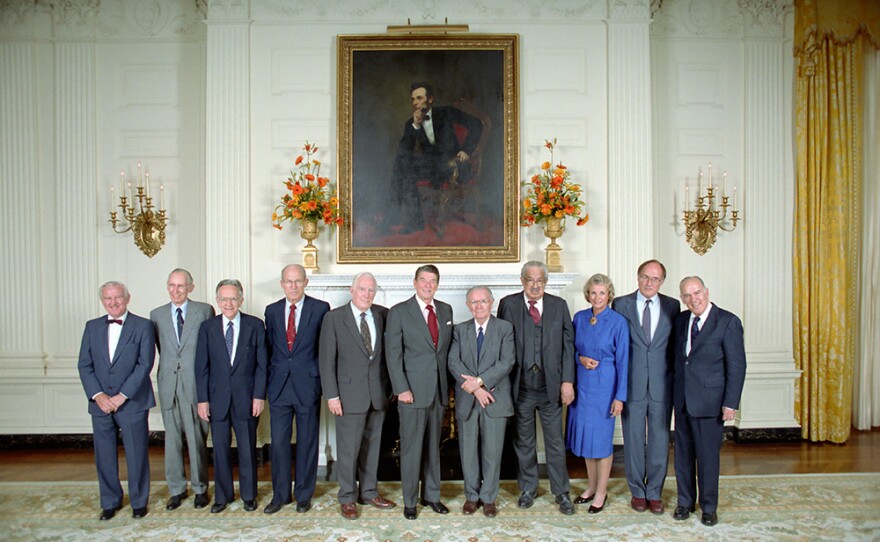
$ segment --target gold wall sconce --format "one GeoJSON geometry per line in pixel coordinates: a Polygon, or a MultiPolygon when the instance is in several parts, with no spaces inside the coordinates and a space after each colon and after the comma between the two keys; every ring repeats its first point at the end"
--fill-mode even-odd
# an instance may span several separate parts
{"type": "Polygon", "coordinates": [[[119,213],[114,210],[115,196],[115,186],[110,186],[111,201],[110,222],[114,232],[122,234],[131,231],[134,237],[134,243],[145,255],[151,258],[160,251],[164,245],[166,237],[165,229],[168,219],[164,205],[164,185],[159,185],[159,207],[155,212],[151,192],[149,172],[143,173],[142,164],[138,161],[137,168],[137,176],[134,187],[132,180],[126,181],[124,171],[120,173],[121,186],[118,206],[121,210],[121,217],[117,218],[119,213]],[[117,223],[122,223],[119,229],[117,223]]]}
{"type": "Polygon", "coordinates": [[[689,187],[685,182],[685,200],[684,223],[686,227],[686,241],[696,253],[703,255],[714,245],[718,230],[733,231],[736,227],[737,222],[743,219],[738,216],[737,203],[737,187],[733,186],[732,205],[730,205],[727,188],[727,172],[723,173],[722,188],[724,192],[719,193],[719,187],[712,184],[712,163],[708,167],[708,179],[705,190],[703,189],[704,181],[702,167],[699,173],[696,206],[694,210],[690,209],[689,187]],[[732,207],[729,218],[727,211],[732,207]]]}

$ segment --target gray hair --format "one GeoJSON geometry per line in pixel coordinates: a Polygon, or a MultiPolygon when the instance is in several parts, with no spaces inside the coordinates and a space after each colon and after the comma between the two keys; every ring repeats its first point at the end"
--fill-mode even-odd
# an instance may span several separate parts
{"type": "Polygon", "coordinates": [[[356,274],[353,278],[351,287],[354,288],[358,285],[357,284],[361,278],[368,277],[373,281],[376,286],[378,286],[374,275],[367,271],[363,271],[365,272],[360,272],[356,274]]]}
{"type": "Polygon", "coordinates": [[[592,285],[606,286],[608,290],[608,301],[609,305],[613,301],[615,294],[613,283],[609,277],[598,272],[589,278],[584,285],[583,290],[584,297],[588,300],[588,293],[592,285]]]}
{"type": "Polygon", "coordinates": [[[479,286],[474,286],[468,289],[466,293],[466,299],[468,299],[473,292],[481,290],[485,291],[488,295],[490,300],[494,302],[494,297],[491,289],[487,286],[481,285],[477,285],[479,286]]]}
{"type": "Polygon", "coordinates": [[[235,279],[222,279],[217,285],[215,290],[215,294],[219,294],[219,289],[224,286],[232,286],[236,287],[238,294],[239,298],[243,297],[243,288],[239,280],[235,279]]]}
{"type": "Polygon", "coordinates": [[[283,267],[281,271],[281,280],[283,280],[285,272],[290,268],[297,268],[300,272],[303,277],[307,277],[305,269],[301,264],[291,263],[293,264],[288,264],[283,267]]]}
{"type": "Polygon", "coordinates": [[[532,260],[534,261],[529,261],[524,264],[521,270],[521,278],[526,280],[527,276],[528,269],[533,268],[538,268],[541,270],[544,281],[547,282],[549,278],[548,271],[546,265],[542,262],[532,260]]]}
{"type": "Polygon", "coordinates": [[[112,287],[121,287],[126,297],[129,297],[129,290],[125,284],[117,281],[109,281],[99,286],[99,299],[103,299],[103,292],[105,288],[112,287]]]}
{"type": "Polygon", "coordinates": [[[702,278],[696,275],[692,275],[694,276],[687,276],[682,279],[679,284],[679,290],[687,281],[691,280],[695,280],[699,281],[699,282],[703,288],[707,288],[702,278]]]}
{"type": "Polygon", "coordinates": [[[169,273],[168,278],[170,281],[171,276],[176,273],[181,273],[185,275],[185,282],[187,286],[191,286],[195,283],[191,274],[188,270],[181,268],[176,268],[169,273]]]}

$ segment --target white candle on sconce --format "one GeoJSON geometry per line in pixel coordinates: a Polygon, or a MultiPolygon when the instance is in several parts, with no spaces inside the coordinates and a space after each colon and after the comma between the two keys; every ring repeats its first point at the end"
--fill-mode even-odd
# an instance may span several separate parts
{"type": "Polygon", "coordinates": [[[160,195],[159,210],[162,211],[164,210],[164,185],[160,183],[160,195]]]}
{"type": "Polygon", "coordinates": [[[146,182],[145,180],[146,190],[146,196],[149,197],[150,193],[150,177],[149,172],[146,172],[145,174],[146,182]]]}
{"type": "Polygon", "coordinates": [[[726,198],[727,194],[727,172],[723,172],[723,194],[726,198]]]}
{"type": "Polygon", "coordinates": [[[115,190],[113,185],[111,185],[110,188],[110,212],[113,213],[115,202],[115,194],[114,190],[115,190]]]}
{"type": "Polygon", "coordinates": [[[710,162],[708,165],[708,188],[712,188],[712,165],[710,162]]]}
{"type": "Polygon", "coordinates": [[[737,210],[737,188],[734,184],[733,189],[733,211],[736,212],[737,210]]]}
{"type": "Polygon", "coordinates": [[[703,175],[702,169],[701,167],[699,171],[698,186],[698,202],[700,197],[702,197],[702,193],[703,175]]]}
{"type": "Polygon", "coordinates": [[[685,211],[689,211],[690,210],[689,203],[689,188],[686,180],[685,185],[685,202],[686,206],[685,211]]]}
{"type": "Polygon", "coordinates": [[[132,182],[128,180],[128,191],[130,204],[133,208],[134,202],[132,188],[132,182]]]}
{"type": "Polygon", "coordinates": [[[124,171],[120,171],[120,189],[124,196],[125,186],[125,175],[124,171]]]}
{"type": "Polygon", "coordinates": [[[137,171],[138,169],[137,178],[137,186],[142,188],[143,184],[142,171],[142,163],[139,161],[137,165],[137,171]]]}

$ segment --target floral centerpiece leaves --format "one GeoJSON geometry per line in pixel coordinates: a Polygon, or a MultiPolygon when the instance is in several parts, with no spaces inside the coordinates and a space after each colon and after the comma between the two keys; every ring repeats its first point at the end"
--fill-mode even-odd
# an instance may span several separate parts
{"type": "Polygon", "coordinates": [[[321,162],[313,157],[318,150],[317,146],[306,141],[303,150],[306,156],[298,155],[294,163],[295,169],[290,171],[290,176],[284,183],[286,190],[272,214],[273,227],[281,231],[283,222],[291,221],[323,222],[328,225],[340,225],[344,222],[340,215],[337,195],[329,178],[320,176],[321,162]]]}
{"type": "Polygon", "coordinates": [[[561,162],[553,166],[554,150],[558,139],[551,140],[546,140],[544,145],[550,152],[550,161],[543,162],[540,167],[540,173],[533,175],[530,181],[523,183],[525,195],[522,204],[522,226],[527,227],[551,218],[558,218],[563,219],[569,216],[578,218],[576,225],[581,226],[587,223],[589,219],[589,214],[584,213],[585,203],[581,198],[582,189],[580,185],[571,182],[569,170],[561,162]]]}

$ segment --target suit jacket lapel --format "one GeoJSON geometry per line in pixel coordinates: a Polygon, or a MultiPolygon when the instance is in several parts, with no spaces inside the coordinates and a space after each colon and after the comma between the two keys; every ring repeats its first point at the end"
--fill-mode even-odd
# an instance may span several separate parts
{"type": "Polygon", "coordinates": [[[633,295],[631,299],[631,303],[625,303],[630,307],[627,312],[630,313],[626,317],[637,324],[638,332],[638,336],[645,346],[650,346],[641,327],[641,322],[642,316],[639,310],[638,296],[633,295]]]}
{"type": "Polygon", "coordinates": [[[717,326],[718,315],[717,312],[717,307],[713,307],[713,310],[711,310],[698,335],[691,345],[691,355],[699,345],[703,343],[702,338],[706,335],[712,333],[717,326]]]}
{"type": "Polygon", "coordinates": [[[660,308],[661,310],[660,317],[657,328],[654,334],[656,336],[661,336],[667,332],[672,320],[676,315],[673,311],[670,315],[671,309],[671,304],[666,302],[662,297],[659,297],[660,308]],[[669,313],[670,319],[664,316],[669,313]]]}
{"type": "MultiPolygon", "coordinates": [[[[112,360],[111,364],[116,362],[124,346],[130,341],[132,334],[132,323],[129,321],[130,315],[126,319],[127,325],[123,324],[122,329],[112,360]]],[[[106,337],[107,331],[105,328],[105,344],[107,344],[106,337]]],[[[109,345],[107,349],[109,356],[109,345]]]]}
{"type": "MultiPolygon", "coordinates": [[[[410,307],[411,317],[417,325],[420,323],[420,332],[431,348],[435,348],[430,332],[428,329],[426,321],[419,304],[414,295],[410,300],[410,307]]],[[[438,333],[439,331],[439,325],[440,318],[438,314],[438,333]]],[[[439,344],[439,335],[438,337],[438,346],[439,344]]],[[[436,306],[435,308],[435,315],[436,313],[436,306]]]]}
{"type": "MultiPolygon", "coordinates": [[[[241,318],[240,321],[237,339],[234,350],[234,361],[231,363],[230,372],[234,373],[240,364],[240,361],[243,355],[243,348],[240,346],[247,341],[245,341],[245,335],[248,331],[248,327],[244,318],[241,318]]],[[[225,345],[225,336],[224,338],[224,347],[225,345]]]]}
{"type": "Polygon", "coordinates": [[[376,331],[376,337],[374,337],[374,356],[381,356],[384,333],[384,324],[380,316],[375,307],[371,307],[371,310],[376,331]]]}
{"type": "Polygon", "coordinates": [[[360,333],[360,325],[359,316],[355,317],[354,313],[350,309],[350,304],[349,306],[349,310],[346,310],[343,320],[343,324],[351,334],[354,342],[359,345],[359,348],[365,356],[370,357],[363,340],[363,338],[360,333]]]}
{"type": "MultiPolygon", "coordinates": [[[[190,301],[184,322],[178,347],[178,352],[182,351],[191,333],[196,325],[195,320],[196,310],[194,304],[190,301]]],[[[176,313],[175,316],[172,320],[172,326],[176,328],[176,313]]],[[[173,328],[172,332],[176,337],[176,333],[173,328]]]]}

